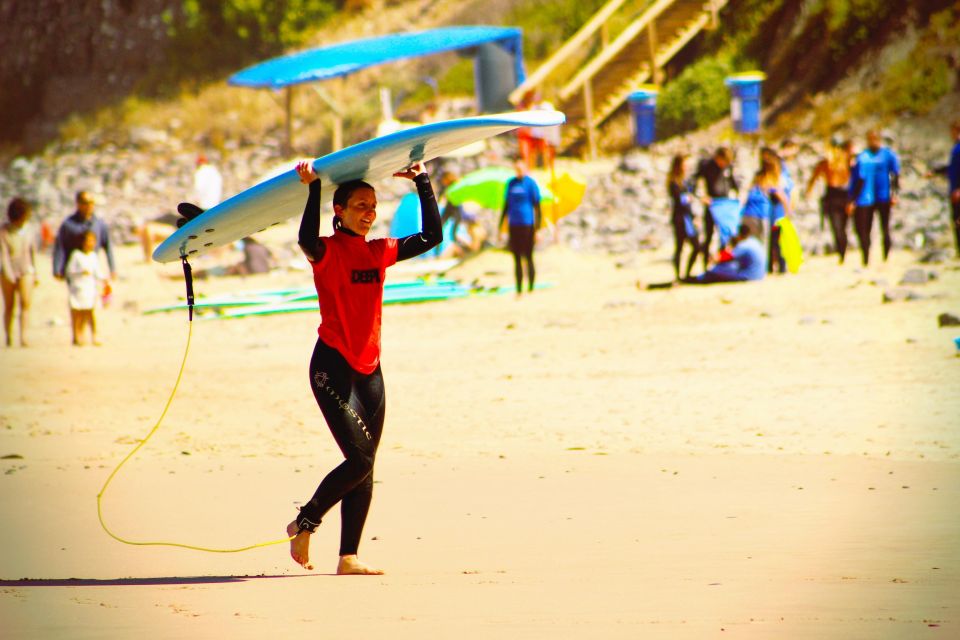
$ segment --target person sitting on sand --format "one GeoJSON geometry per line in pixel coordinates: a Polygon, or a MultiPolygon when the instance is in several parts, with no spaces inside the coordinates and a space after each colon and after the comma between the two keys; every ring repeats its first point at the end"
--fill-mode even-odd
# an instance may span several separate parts
{"type": "Polygon", "coordinates": [[[382,574],[358,560],[357,552],[372,496],[374,462],[384,423],[385,399],[383,378],[380,365],[380,332],[385,270],[397,262],[420,255],[438,245],[443,238],[438,207],[428,175],[420,163],[393,175],[415,181],[421,205],[421,232],[402,238],[389,238],[367,241],[366,237],[376,218],[376,191],[366,182],[355,180],[340,184],[333,195],[333,236],[319,237],[321,187],[319,177],[308,160],[295,166],[301,181],[309,186],[309,194],[301,222],[298,242],[312,268],[322,314],[310,367],[311,388],[325,420],[345,459],[324,478],[309,501],[301,507],[299,515],[287,527],[293,560],[310,570],[309,539],[329,509],[339,502],[341,506],[341,538],[337,574],[382,574]]]}
{"type": "Polygon", "coordinates": [[[731,240],[732,249],[721,252],[719,259],[716,265],[697,277],[684,279],[683,282],[689,284],[708,284],[724,282],[740,282],[758,280],[762,280],[766,273],[766,261],[762,244],[751,232],[747,225],[741,225],[738,230],[738,234],[731,240]]]}

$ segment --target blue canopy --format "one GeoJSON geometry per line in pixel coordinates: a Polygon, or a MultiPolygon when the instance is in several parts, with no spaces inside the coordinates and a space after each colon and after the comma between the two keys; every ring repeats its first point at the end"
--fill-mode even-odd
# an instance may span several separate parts
{"type": "Polygon", "coordinates": [[[475,26],[461,26],[398,34],[350,41],[275,58],[240,71],[229,78],[228,84],[253,87],[277,88],[346,75],[368,67],[392,61],[473,47],[494,41],[513,56],[518,84],[525,79],[522,55],[522,32],[520,28],[475,26]]]}

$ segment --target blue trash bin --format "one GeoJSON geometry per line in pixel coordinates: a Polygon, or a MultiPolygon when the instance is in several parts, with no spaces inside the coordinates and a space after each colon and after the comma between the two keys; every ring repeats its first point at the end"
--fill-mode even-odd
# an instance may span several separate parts
{"type": "Polygon", "coordinates": [[[761,98],[761,85],[766,76],[761,72],[756,71],[736,74],[725,79],[725,83],[731,90],[731,118],[736,132],[743,133],[756,133],[760,128],[761,98]]]}
{"type": "Polygon", "coordinates": [[[650,85],[642,87],[628,95],[628,99],[634,123],[634,139],[636,144],[641,147],[647,147],[655,141],[655,118],[656,102],[659,91],[656,86],[650,85]]]}

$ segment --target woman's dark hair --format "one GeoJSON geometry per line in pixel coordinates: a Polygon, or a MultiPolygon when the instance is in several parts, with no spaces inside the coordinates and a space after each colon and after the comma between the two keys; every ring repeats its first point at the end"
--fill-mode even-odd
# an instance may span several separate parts
{"type": "MultiPolygon", "coordinates": [[[[362,188],[374,189],[371,185],[361,180],[350,180],[339,185],[335,191],[333,197],[333,205],[346,208],[350,198],[355,191],[362,188]]],[[[334,215],[333,222],[333,226],[335,230],[342,226],[342,221],[338,215],[334,215]]]]}
{"type": "Polygon", "coordinates": [[[18,197],[14,197],[10,202],[8,206],[8,218],[11,223],[16,223],[25,218],[29,213],[31,209],[31,205],[25,199],[18,197]]]}

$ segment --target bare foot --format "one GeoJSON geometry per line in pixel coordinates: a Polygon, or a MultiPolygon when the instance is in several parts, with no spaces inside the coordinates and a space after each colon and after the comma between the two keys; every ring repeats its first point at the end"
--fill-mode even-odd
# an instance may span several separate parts
{"type": "Polygon", "coordinates": [[[299,530],[296,521],[292,521],[286,528],[287,535],[291,537],[290,546],[290,553],[292,558],[299,564],[308,570],[312,570],[313,566],[309,561],[309,552],[310,532],[305,530],[299,530]]]}
{"type": "Polygon", "coordinates": [[[356,555],[346,555],[340,557],[337,569],[337,575],[384,575],[383,570],[375,569],[359,561],[356,555]]]}

